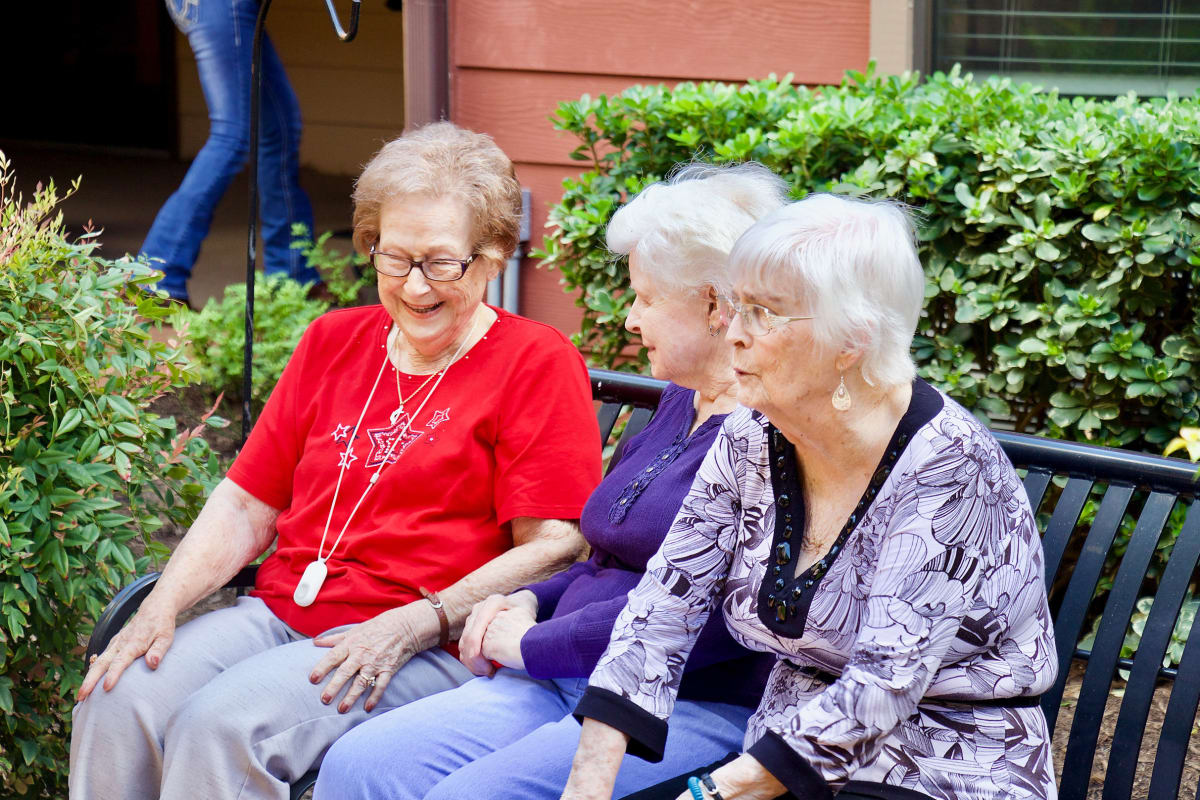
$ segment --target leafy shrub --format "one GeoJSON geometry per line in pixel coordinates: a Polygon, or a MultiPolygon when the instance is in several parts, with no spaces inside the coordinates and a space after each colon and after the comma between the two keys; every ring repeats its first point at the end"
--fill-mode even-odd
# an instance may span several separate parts
{"type": "Polygon", "coordinates": [[[329,231],[324,232],[314,241],[304,223],[295,223],[292,227],[293,240],[290,247],[301,251],[306,258],[307,265],[317,270],[330,293],[340,307],[358,305],[360,290],[376,284],[376,274],[369,264],[367,258],[353,251],[344,255],[327,243],[333,234],[329,231]]]}
{"type": "MultiPolygon", "coordinates": [[[[1170,641],[1162,660],[1162,666],[1166,668],[1177,667],[1180,662],[1200,605],[1200,599],[1189,595],[1184,600],[1172,631],[1170,641]]],[[[1137,651],[1155,598],[1147,596],[1138,599],[1120,651],[1120,658],[1133,658],[1137,651]]],[[[1079,643],[1080,647],[1090,651],[1094,644],[1102,620],[1097,617],[1091,629],[1079,643]]],[[[1118,670],[1124,680],[1128,680],[1129,674],[1127,670],[1118,670]]]]}
{"type": "MultiPolygon", "coordinates": [[[[305,328],[330,307],[325,302],[308,298],[309,286],[281,275],[258,276],[255,282],[255,328],[252,375],[252,399],[259,403],[264,402],[281,375],[305,328]]],[[[181,318],[185,320],[200,380],[209,385],[214,393],[220,391],[231,397],[241,398],[242,390],[245,331],[244,313],[246,287],[244,283],[227,286],[221,299],[211,299],[199,313],[180,312],[181,318]]]]}
{"type": "Polygon", "coordinates": [[[148,537],[164,520],[189,525],[217,477],[218,463],[197,430],[177,432],[175,421],[147,410],[152,400],[192,380],[182,349],[151,340],[149,326],[169,313],[160,300],[138,288],[161,276],[146,263],[103,260],[94,254],[97,244],[93,233],[69,242],[64,233],[55,186],[39,187],[28,204],[12,193],[14,177],[9,162],[0,155],[0,617],[0,796],[65,797],[71,700],[83,677],[80,638],[117,588],[166,550],[148,537]]]}
{"type": "Polygon", "coordinates": [[[560,103],[555,125],[581,140],[572,157],[589,165],[580,177],[564,181],[564,199],[550,211],[551,232],[537,257],[561,271],[566,289],[580,291],[585,320],[575,339],[600,365],[617,365],[631,338],[622,327],[630,302],[626,264],[607,253],[603,237],[608,218],[628,196],[692,157],[719,162],[758,160],[790,181],[795,198],[816,190],[899,198],[921,211],[920,252],[928,277],[928,298],[914,348],[921,374],[985,418],[1022,431],[1158,450],[1181,425],[1200,421],[1200,308],[1190,301],[1200,288],[1200,103],[1195,99],[1063,99],[1055,93],[996,79],[976,83],[956,70],[921,81],[914,75],[884,77],[850,72],[840,86],[811,89],[773,78],[736,86],[713,83],[631,88],[619,95],[560,103]]]}

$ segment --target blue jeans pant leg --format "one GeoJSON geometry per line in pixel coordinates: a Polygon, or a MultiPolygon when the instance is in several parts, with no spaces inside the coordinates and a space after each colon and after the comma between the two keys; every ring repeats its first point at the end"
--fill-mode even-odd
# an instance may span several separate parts
{"type": "Polygon", "coordinates": [[[524,672],[502,668],[494,678],[477,678],[456,689],[427,697],[370,719],[342,736],[326,753],[314,793],[314,800],[419,800],[448,775],[500,748],[524,737],[548,721],[558,720],[571,711],[553,682],[533,680],[524,672]]]}
{"type": "MultiPolygon", "coordinates": [[[[160,210],[141,249],[144,255],[161,261],[165,276],[158,286],[174,297],[187,297],[187,283],[202,242],[211,227],[214,210],[234,177],[244,166],[248,152],[249,99],[253,33],[258,7],[254,0],[209,0],[187,6],[188,19],[175,15],[193,50],[209,114],[209,135],[179,187],[160,210]]],[[[311,207],[298,182],[299,108],[278,57],[268,39],[264,45],[262,139],[259,159],[264,163],[262,204],[265,231],[272,239],[263,253],[267,271],[283,271],[303,280],[314,279],[299,254],[280,246],[279,231],[287,230],[292,222],[302,222],[312,228],[311,207]]]]}
{"type": "MultiPolygon", "coordinates": [[[[435,786],[422,800],[455,800],[466,797],[482,800],[558,800],[565,785],[579,740],[581,725],[571,714],[587,683],[583,678],[552,682],[559,688],[567,713],[557,720],[543,725],[514,743],[488,754],[457,770],[435,786]]],[[[731,751],[741,749],[746,723],[753,709],[726,704],[679,701],[672,714],[664,759],[654,764],[629,754],[624,758],[616,780],[614,798],[657,783],[679,773],[716,760],[731,751]]]]}
{"type": "Polygon", "coordinates": [[[260,118],[259,173],[259,205],[262,224],[262,248],[264,269],[268,274],[281,273],[303,283],[320,282],[320,277],[316,270],[308,266],[301,251],[291,248],[293,225],[299,223],[305,226],[310,237],[315,237],[313,214],[309,198],[299,184],[299,152],[302,126],[300,106],[273,45],[269,39],[264,41],[262,102],[260,118]]]}

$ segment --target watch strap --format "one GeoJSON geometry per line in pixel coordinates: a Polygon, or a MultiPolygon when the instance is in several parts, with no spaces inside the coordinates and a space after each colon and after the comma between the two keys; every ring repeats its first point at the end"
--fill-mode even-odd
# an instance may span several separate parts
{"type": "Polygon", "coordinates": [[[438,646],[443,648],[446,647],[450,639],[450,629],[449,620],[444,608],[444,605],[436,593],[432,592],[421,586],[418,589],[423,598],[427,600],[434,610],[438,618],[440,627],[440,633],[438,646]]]}
{"type": "Polygon", "coordinates": [[[709,794],[712,800],[724,800],[717,788],[714,780],[709,772],[705,772],[700,775],[700,781],[709,794]]]}

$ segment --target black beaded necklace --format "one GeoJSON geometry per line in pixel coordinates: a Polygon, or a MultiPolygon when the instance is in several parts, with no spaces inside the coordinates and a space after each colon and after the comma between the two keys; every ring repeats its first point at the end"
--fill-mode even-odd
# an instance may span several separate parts
{"type": "Polygon", "coordinates": [[[759,591],[759,618],[770,629],[793,638],[802,635],[809,605],[819,583],[830,568],[888,477],[910,438],[910,432],[903,419],[894,434],[882,459],[854,510],[848,517],[837,537],[824,556],[801,573],[795,575],[792,541],[795,531],[799,528],[802,537],[806,527],[806,510],[803,499],[802,476],[794,449],[775,426],[768,424],[769,442],[769,464],[776,508],[774,536],[767,577],[759,591]]]}

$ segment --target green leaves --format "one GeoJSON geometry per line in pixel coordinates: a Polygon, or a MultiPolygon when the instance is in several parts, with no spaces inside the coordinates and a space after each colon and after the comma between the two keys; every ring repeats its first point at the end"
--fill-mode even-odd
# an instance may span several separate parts
{"type": "Polygon", "coordinates": [[[1071,99],[1001,80],[974,82],[955,70],[926,78],[849,73],[840,85],[811,89],[771,78],[741,86],[714,83],[632,87],[620,94],[561,103],[555,124],[579,138],[576,153],[587,171],[565,182],[563,199],[550,212],[541,265],[557,270],[585,313],[577,341],[596,364],[629,368],[630,336],[624,329],[626,264],[609,257],[604,240],[605,225],[619,204],[682,161],[757,159],[787,179],[796,198],[822,190],[901,199],[920,211],[920,253],[928,275],[926,306],[913,348],[920,373],[990,422],[1024,431],[1157,450],[1183,424],[1200,424],[1200,319],[1191,302],[1200,292],[1200,103],[1195,99],[1071,99]]]}
{"type": "MultiPolygon", "coordinates": [[[[256,403],[264,403],[272,387],[276,384],[307,326],[329,308],[328,303],[308,298],[308,285],[299,283],[283,275],[262,275],[255,281],[255,323],[252,397],[256,403]]],[[[208,302],[200,312],[179,311],[186,318],[197,366],[197,376],[213,390],[234,398],[241,399],[243,376],[245,283],[226,286],[223,297],[208,302]]]]}
{"type": "Polygon", "coordinates": [[[154,400],[190,382],[194,373],[180,346],[153,341],[150,327],[167,314],[162,302],[138,289],[158,275],[147,263],[99,259],[94,235],[70,240],[63,229],[53,185],[37,190],[26,205],[3,190],[13,179],[0,153],[0,459],[0,709],[0,796],[64,797],[71,698],[83,678],[79,642],[114,591],[147,562],[135,552],[158,553],[148,534],[164,520],[187,526],[220,473],[217,461],[201,437],[176,434],[175,422],[149,410],[154,400]]]}
{"type": "Polygon", "coordinates": [[[56,431],[56,435],[64,435],[75,429],[83,419],[83,415],[79,408],[70,408],[63,417],[56,431]]]}

